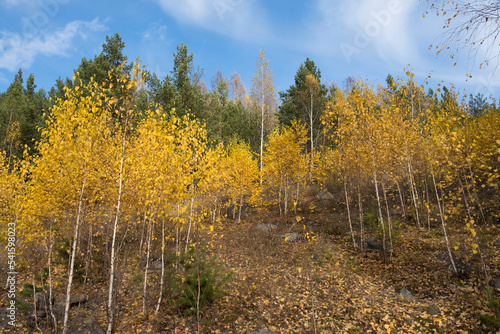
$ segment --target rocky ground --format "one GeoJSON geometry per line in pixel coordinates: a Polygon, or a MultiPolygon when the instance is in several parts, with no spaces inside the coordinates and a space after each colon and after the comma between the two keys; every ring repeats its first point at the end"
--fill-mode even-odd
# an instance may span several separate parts
{"type": "MultiPolygon", "coordinates": [[[[372,232],[373,248],[361,253],[354,250],[344,215],[325,209],[300,213],[285,219],[257,212],[241,223],[228,221],[202,231],[201,237],[206,240],[210,251],[218,254],[218,261],[235,273],[225,295],[206,308],[198,320],[193,315],[186,316],[167,300],[156,315],[153,309],[158,291],[158,270],[152,271],[149,290],[151,315],[147,319],[142,312],[142,283],[134,270],[124,273],[119,293],[120,307],[117,332],[122,333],[405,333],[496,333],[495,323],[500,307],[496,309],[494,302],[499,296],[500,282],[500,247],[497,243],[499,228],[485,226],[482,246],[483,256],[488,266],[490,279],[486,283],[477,258],[466,245],[455,253],[460,275],[453,275],[440,230],[422,231],[409,224],[402,224],[394,238],[394,248],[384,261],[376,233],[372,232]]],[[[71,312],[71,333],[104,333],[106,317],[105,305],[106,283],[93,282],[84,288],[80,285],[75,290],[75,297],[71,312]]],[[[27,306],[18,318],[18,327],[11,327],[3,319],[0,327],[2,333],[40,332],[34,326],[32,305],[33,296],[22,297],[27,306]]],[[[450,228],[452,245],[463,243],[463,232],[450,228]]],[[[1,304],[4,310],[8,301],[6,293],[2,293],[1,304]]],[[[64,283],[55,288],[57,294],[63,294],[64,283]]],[[[43,295],[39,294],[38,310],[43,306],[43,295]]],[[[42,329],[46,317],[40,313],[42,329]]]]}

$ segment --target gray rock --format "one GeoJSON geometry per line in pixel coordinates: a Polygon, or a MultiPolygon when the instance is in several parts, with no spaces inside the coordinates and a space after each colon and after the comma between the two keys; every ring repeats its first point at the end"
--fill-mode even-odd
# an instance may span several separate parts
{"type": "Polygon", "coordinates": [[[497,278],[492,281],[492,285],[495,289],[500,290],[500,278],[497,278]]]}
{"type": "Polygon", "coordinates": [[[105,330],[99,325],[98,321],[94,318],[87,318],[87,319],[79,317],[74,319],[70,323],[68,332],[74,334],[106,334],[105,330]]]}
{"type": "Polygon", "coordinates": [[[440,253],[442,254],[437,255],[437,257],[436,257],[438,261],[447,262],[449,261],[449,255],[445,253],[440,253]]]}
{"type": "Polygon", "coordinates": [[[62,321],[64,317],[65,310],[65,306],[60,304],[58,305],[53,306],[53,313],[57,321],[62,321]]]}
{"type": "Polygon", "coordinates": [[[161,260],[155,260],[150,263],[149,268],[151,270],[161,270],[162,268],[162,264],[161,260]]]}
{"type": "Polygon", "coordinates": [[[382,243],[378,240],[374,238],[370,237],[369,237],[365,239],[366,248],[368,249],[375,250],[382,250],[383,248],[382,243]]]}
{"type": "Polygon", "coordinates": [[[498,240],[493,243],[493,244],[496,248],[500,248],[500,239],[498,239],[498,240]]]}
{"type": "Polygon", "coordinates": [[[428,306],[423,308],[423,311],[430,315],[436,315],[440,313],[440,309],[433,303],[430,303],[428,306]]]}
{"type": "Polygon", "coordinates": [[[271,231],[276,229],[278,226],[274,224],[268,223],[260,223],[256,225],[256,229],[263,232],[271,232],[271,231]]]}
{"type": "Polygon", "coordinates": [[[37,327],[38,326],[36,325],[41,323],[41,319],[40,318],[36,318],[36,320],[34,315],[30,315],[25,318],[26,321],[26,325],[31,328],[33,328],[33,329],[37,327]]]}
{"type": "Polygon", "coordinates": [[[45,308],[49,308],[49,300],[50,294],[48,291],[44,293],[39,292],[35,294],[36,309],[39,310],[45,310],[45,308]]]}
{"type": "Polygon", "coordinates": [[[300,234],[295,232],[291,232],[293,233],[287,233],[283,235],[280,236],[284,239],[285,239],[286,242],[292,242],[290,243],[297,242],[298,242],[300,237],[300,234]]]}
{"type": "MultiPolygon", "coordinates": [[[[37,310],[36,315],[38,318],[42,318],[46,317],[47,313],[46,314],[45,310],[37,310]]],[[[50,314],[50,311],[49,312],[50,314]]]]}
{"type": "Polygon", "coordinates": [[[248,334],[276,334],[276,333],[266,328],[262,329],[259,330],[255,331],[254,331],[248,334]]]}
{"type": "MultiPolygon", "coordinates": [[[[156,269],[152,269],[153,263],[159,261],[161,265],[161,258],[156,256],[150,256],[149,259],[149,269],[155,270],[156,269]]],[[[146,268],[147,260],[148,262],[147,256],[143,256],[141,259],[141,263],[142,269],[144,269],[146,268]]],[[[160,268],[161,270],[161,266],[160,264],[160,268]]]]}
{"type": "MultiPolygon", "coordinates": [[[[70,306],[76,306],[76,305],[85,303],[87,300],[88,299],[84,296],[80,295],[72,295],[74,296],[70,296],[70,306]]],[[[62,305],[64,306],[66,302],[66,296],[56,296],[55,299],[54,305],[62,305]]]]}
{"type": "Polygon", "coordinates": [[[326,189],[322,189],[317,195],[317,199],[318,198],[322,200],[330,200],[334,199],[333,195],[326,189]]]}
{"type": "Polygon", "coordinates": [[[404,287],[399,291],[399,296],[404,299],[409,300],[415,301],[416,299],[411,293],[411,292],[404,287]]]}

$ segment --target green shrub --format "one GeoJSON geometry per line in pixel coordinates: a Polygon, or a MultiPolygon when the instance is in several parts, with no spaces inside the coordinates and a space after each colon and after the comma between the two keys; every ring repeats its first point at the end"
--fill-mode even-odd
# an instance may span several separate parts
{"type": "Polygon", "coordinates": [[[498,320],[495,316],[487,314],[483,315],[481,315],[480,318],[481,323],[490,328],[495,330],[500,329],[500,320],[498,320]]]}
{"type": "MultiPolygon", "coordinates": [[[[383,229],[379,219],[378,211],[368,211],[364,213],[364,222],[366,229],[374,233],[374,236],[381,240],[383,237],[383,229]]],[[[401,233],[401,223],[398,219],[394,219],[391,216],[392,225],[391,236],[393,243],[397,243],[397,239],[398,240],[401,233]]],[[[383,215],[387,243],[390,239],[388,232],[389,232],[389,226],[387,216],[383,215]]]]}
{"type": "Polygon", "coordinates": [[[143,277],[142,274],[135,274],[137,275],[133,275],[131,279],[132,282],[138,283],[142,282],[143,277]]]}
{"type": "Polygon", "coordinates": [[[493,293],[491,288],[489,286],[486,290],[487,298],[488,296],[488,301],[487,305],[492,311],[493,315],[489,314],[485,314],[480,316],[480,321],[486,326],[494,330],[500,329],[500,298],[496,298],[493,293]]]}
{"type": "Polygon", "coordinates": [[[27,313],[31,311],[31,304],[27,303],[22,300],[18,299],[14,299],[15,301],[16,309],[23,313],[27,313]]]}
{"type": "Polygon", "coordinates": [[[206,246],[203,242],[197,249],[194,245],[190,246],[187,252],[180,255],[180,259],[181,273],[175,276],[173,289],[175,302],[184,311],[189,314],[195,313],[202,310],[204,306],[209,304],[222,295],[227,287],[227,283],[232,279],[233,271],[224,271],[224,266],[216,263],[217,255],[209,257],[206,253],[206,246]]]}
{"type": "MultiPolygon", "coordinates": [[[[23,289],[19,292],[20,295],[25,296],[32,296],[33,294],[33,286],[31,283],[27,283],[23,285],[23,289]]],[[[42,288],[40,287],[36,287],[35,291],[37,292],[41,292],[42,290],[42,288]]]]}
{"type": "Polygon", "coordinates": [[[365,212],[364,215],[364,224],[366,228],[372,230],[376,230],[379,226],[378,213],[376,212],[365,212]]]}
{"type": "MultiPolygon", "coordinates": [[[[55,264],[60,264],[64,265],[68,270],[70,266],[72,241],[73,237],[71,240],[65,237],[59,237],[55,244],[54,248],[56,255],[54,261],[55,264]]],[[[82,281],[84,277],[85,273],[84,267],[82,263],[77,259],[75,259],[74,266],[74,271],[73,275],[74,279],[82,281]]],[[[47,278],[48,276],[48,268],[47,270],[47,278]]]]}

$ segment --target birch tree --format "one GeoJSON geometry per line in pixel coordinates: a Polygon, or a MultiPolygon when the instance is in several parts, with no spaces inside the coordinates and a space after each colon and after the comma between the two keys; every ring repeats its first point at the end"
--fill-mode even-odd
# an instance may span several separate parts
{"type": "MultiPolygon", "coordinates": [[[[265,55],[264,50],[261,49],[259,53],[256,72],[252,78],[251,100],[254,108],[259,111],[260,117],[260,140],[259,163],[259,169],[262,173],[263,165],[263,151],[265,134],[268,133],[273,126],[274,122],[274,117],[277,106],[276,93],[273,82],[273,76],[269,66],[269,61],[265,59],[265,55]],[[266,125],[268,129],[264,129],[266,125]]],[[[262,185],[262,176],[260,182],[262,185]]]]}

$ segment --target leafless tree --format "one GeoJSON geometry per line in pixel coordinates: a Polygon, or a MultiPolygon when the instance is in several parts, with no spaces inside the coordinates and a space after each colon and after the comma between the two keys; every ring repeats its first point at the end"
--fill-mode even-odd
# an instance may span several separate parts
{"type": "Polygon", "coordinates": [[[500,33],[500,1],[496,0],[476,0],[472,1],[456,0],[427,0],[429,4],[426,14],[435,11],[438,16],[443,16],[445,20],[443,28],[445,30],[438,43],[431,45],[430,48],[435,48],[438,54],[445,52],[449,53],[449,56],[457,62],[456,56],[459,51],[465,48],[469,49],[469,59],[472,63],[473,68],[478,61],[480,68],[490,65],[494,65],[495,69],[498,67],[500,58],[500,42],[498,38],[500,33]]]}

